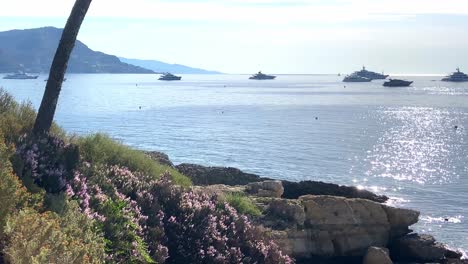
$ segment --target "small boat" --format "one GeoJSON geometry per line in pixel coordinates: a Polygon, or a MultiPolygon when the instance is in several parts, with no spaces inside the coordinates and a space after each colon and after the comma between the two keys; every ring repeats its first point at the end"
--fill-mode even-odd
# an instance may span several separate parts
{"type": "Polygon", "coordinates": [[[160,76],[158,80],[170,81],[177,80],[181,80],[182,77],[181,76],[177,76],[170,73],[164,73],[164,74],[160,76]]]}
{"type": "Polygon", "coordinates": [[[461,72],[459,68],[457,68],[455,72],[443,78],[442,81],[453,82],[467,82],[468,80],[468,75],[462,72],[461,72]]]}
{"type": "Polygon", "coordinates": [[[360,76],[354,73],[353,74],[345,76],[345,79],[344,77],[343,82],[370,82],[371,80],[371,79],[363,77],[360,76]]]}
{"type": "Polygon", "coordinates": [[[250,77],[249,78],[249,79],[260,80],[269,80],[277,78],[275,77],[277,76],[264,74],[260,71],[259,72],[255,74],[250,77]]]}
{"type": "Polygon", "coordinates": [[[3,79],[15,79],[19,80],[30,79],[37,79],[38,77],[39,76],[34,76],[28,75],[22,72],[20,72],[18,73],[12,74],[4,76],[3,79]]]}
{"type": "Polygon", "coordinates": [[[391,79],[388,81],[383,83],[383,86],[388,87],[405,87],[410,86],[413,82],[414,81],[409,81],[397,79],[391,79]]]}
{"type": "Polygon", "coordinates": [[[366,70],[366,69],[364,65],[363,67],[360,71],[356,71],[355,74],[361,77],[367,78],[372,80],[381,79],[385,79],[389,76],[387,75],[378,73],[366,70]]]}

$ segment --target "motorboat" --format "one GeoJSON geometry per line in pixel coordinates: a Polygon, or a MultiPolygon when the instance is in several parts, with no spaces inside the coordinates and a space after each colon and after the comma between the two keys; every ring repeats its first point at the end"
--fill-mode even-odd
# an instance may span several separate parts
{"type": "Polygon", "coordinates": [[[398,79],[390,79],[390,80],[383,83],[383,86],[388,87],[405,87],[410,86],[413,82],[414,81],[409,81],[398,79]]]}
{"type": "Polygon", "coordinates": [[[164,73],[164,74],[160,76],[158,80],[171,81],[177,80],[181,80],[182,77],[181,76],[177,76],[170,73],[164,73]]]}
{"type": "Polygon", "coordinates": [[[249,78],[249,79],[260,80],[269,80],[277,78],[275,77],[277,76],[264,74],[260,71],[259,72],[255,74],[250,77],[249,78]]]}

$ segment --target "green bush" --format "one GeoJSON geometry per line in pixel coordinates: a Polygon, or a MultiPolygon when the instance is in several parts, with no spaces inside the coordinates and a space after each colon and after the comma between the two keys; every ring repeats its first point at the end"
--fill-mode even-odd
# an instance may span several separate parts
{"type": "Polygon", "coordinates": [[[24,203],[27,198],[27,191],[22,185],[18,177],[13,174],[9,158],[13,150],[5,145],[3,138],[0,131],[0,239],[2,236],[4,227],[6,222],[6,218],[17,208],[24,203]]]}
{"type": "Polygon", "coordinates": [[[254,204],[253,203],[251,199],[240,193],[230,193],[232,194],[227,194],[224,196],[224,200],[230,205],[236,209],[239,213],[254,216],[259,216],[262,214],[259,208],[254,204]]]}
{"type": "Polygon", "coordinates": [[[77,139],[80,150],[80,152],[84,160],[94,164],[98,163],[110,165],[117,165],[129,168],[132,171],[147,174],[157,179],[162,174],[167,171],[171,174],[175,183],[183,186],[187,186],[191,185],[191,180],[174,169],[168,166],[160,164],[150,158],[142,152],[131,148],[115,141],[106,135],[102,134],[97,134],[77,139]]]}
{"type": "Polygon", "coordinates": [[[6,240],[4,251],[4,257],[7,263],[17,264],[36,263],[104,263],[105,259],[104,242],[103,238],[95,230],[94,223],[83,214],[79,213],[77,205],[71,202],[62,217],[52,212],[39,213],[31,209],[25,209],[9,217],[5,230],[6,240]]]}
{"type": "MultiPolygon", "coordinates": [[[[0,131],[4,136],[7,143],[16,143],[19,137],[27,133],[31,133],[36,117],[36,113],[31,103],[29,102],[24,102],[20,104],[8,93],[4,90],[0,88],[0,131]]],[[[63,139],[65,138],[65,133],[59,126],[54,123],[51,129],[51,133],[63,139]]]]}
{"type": "Polygon", "coordinates": [[[24,134],[32,130],[36,114],[31,104],[27,103],[18,104],[11,95],[6,92],[2,89],[0,89],[0,132],[2,132],[7,142],[15,142],[17,138],[24,134]]]}

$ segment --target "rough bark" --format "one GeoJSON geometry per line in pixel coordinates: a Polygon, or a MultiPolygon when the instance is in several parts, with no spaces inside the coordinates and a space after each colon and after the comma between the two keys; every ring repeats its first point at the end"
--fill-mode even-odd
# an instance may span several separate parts
{"type": "Polygon", "coordinates": [[[56,52],[53,60],[45,90],[42,100],[34,126],[33,133],[36,135],[42,135],[49,132],[54,116],[59,96],[70,56],[75,44],[78,33],[92,0],[76,0],[70,15],[64,29],[56,52]]]}

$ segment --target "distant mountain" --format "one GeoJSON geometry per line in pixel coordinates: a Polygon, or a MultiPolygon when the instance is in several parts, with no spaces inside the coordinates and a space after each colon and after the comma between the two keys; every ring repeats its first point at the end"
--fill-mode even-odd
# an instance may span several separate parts
{"type": "MultiPolygon", "coordinates": [[[[11,72],[22,71],[34,73],[45,73],[49,72],[52,61],[62,33],[62,29],[51,27],[45,27],[35,29],[15,30],[0,32],[0,72],[11,72]]],[[[153,71],[137,66],[121,62],[118,57],[89,49],[86,45],[77,40],[75,47],[71,55],[67,72],[70,73],[153,73],[153,71]]]]}
{"type": "Polygon", "coordinates": [[[168,72],[182,74],[219,74],[221,73],[216,71],[212,71],[196,68],[194,68],[178,64],[170,64],[155,60],[148,60],[130,59],[119,57],[121,61],[127,63],[135,65],[149,69],[159,73],[168,72]]]}

